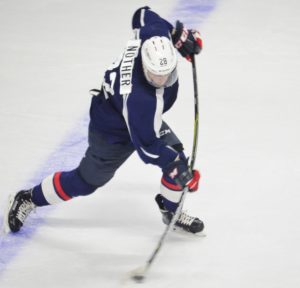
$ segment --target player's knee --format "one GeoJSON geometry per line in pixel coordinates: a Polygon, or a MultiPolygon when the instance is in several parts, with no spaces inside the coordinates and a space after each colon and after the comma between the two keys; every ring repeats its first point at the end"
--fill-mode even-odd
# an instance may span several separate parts
{"type": "Polygon", "coordinates": [[[69,195],[71,198],[81,196],[86,196],[92,194],[99,186],[88,183],[80,174],[79,170],[77,169],[76,169],[69,172],[62,172],[60,178],[60,183],[62,188],[63,188],[67,195],[69,195]]]}
{"type": "Polygon", "coordinates": [[[118,167],[114,164],[110,163],[110,161],[106,161],[103,159],[95,155],[90,152],[87,152],[87,155],[82,159],[78,168],[78,172],[83,180],[87,183],[94,186],[99,187],[103,186],[113,178],[115,171],[118,167]]]}
{"type": "Polygon", "coordinates": [[[90,169],[82,169],[85,167],[81,166],[78,168],[78,172],[81,177],[83,180],[85,182],[92,186],[94,186],[98,188],[103,186],[113,178],[114,174],[112,171],[107,172],[103,169],[102,171],[95,170],[98,172],[96,173],[90,169]]]}

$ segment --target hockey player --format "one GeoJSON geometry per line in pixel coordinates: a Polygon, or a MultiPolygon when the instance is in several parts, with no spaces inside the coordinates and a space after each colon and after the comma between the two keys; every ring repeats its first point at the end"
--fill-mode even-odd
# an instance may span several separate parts
{"type": "MultiPolygon", "coordinates": [[[[178,90],[177,57],[176,48],[182,56],[189,60],[192,54],[197,54],[201,51],[202,45],[199,33],[194,30],[187,30],[179,20],[174,27],[148,7],[142,7],[133,14],[132,25],[135,38],[129,41],[121,57],[111,65],[105,73],[102,86],[93,97],[90,105],[89,146],[78,167],[72,171],[64,172],[57,172],[47,177],[38,185],[29,190],[23,190],[11,197],[6,225],[11,232],[18,232],[29,214],[36,207],[56,204],[76,197],[89,195],[109,181],[117,170],[135,150],[144,162],[153,164],[161,168],[163,175],[161,181],[161,191],[155,199],[163,216],[163,222],[168,225],[177,207],[184,186],[188,186],[190,193],[197,190],[200,177],[198,170],[190,171],[183,149],[183,145],[168,125],[162,119],[163,113],[169,110],[176,100],[178,90]]],[[[202,221],[181,211],[180,216],[175,225],[190,233],[197,233],[203,230],[204,226],[202,221]]]]}

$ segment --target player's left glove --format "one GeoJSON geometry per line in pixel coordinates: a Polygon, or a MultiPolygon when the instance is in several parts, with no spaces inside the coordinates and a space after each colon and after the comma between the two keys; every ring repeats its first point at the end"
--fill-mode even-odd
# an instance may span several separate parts
{"type": "Polygon", "coordinates": [[[199,54],[202,49],[202,41],[200,37],[200,33],[196,30],[190,29],[189,30],[184,27],[183,23],[178,20],[177,19],[176,24],[176,25],[172,32],[172,40],[174,45],[178,50],[180,54],[188,60],[190,61],[192,55],[199,54]]]}
{"type": "Polygon", "coordinates": [[[179,159],[170,163],[163,171],[166,174],[172,179],[176,182],[176,184],[183,188],[186,186],[189,188],[189,192],[194,192],[198,190],[198,187],[200,179],[200,174],[198,170],[193,170],[192,173],[187,164],[188,161],[184,159],[179,159]]]}

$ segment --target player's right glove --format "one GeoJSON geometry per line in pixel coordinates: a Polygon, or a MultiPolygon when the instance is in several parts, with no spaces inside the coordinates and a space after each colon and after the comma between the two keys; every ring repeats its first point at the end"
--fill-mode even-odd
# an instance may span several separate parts
{"type": "Polygon", "coordinates": [[[182,56],[186,58],[186,59],[190,61],[192,55],[197,54],[199,54],[202,49],[202,41],[200,37],[200,33],[196,30],[190,29],[189,30],[184,27],[183,23],[178,20],[177,19],[176,24],[176,25],[172,32],[172,40],[174,45],[182,56]]]}
{"type": "Polygon", "coordinates": [[[188,160],[182,159],[177,159],[169,164],[163,171],[163,173],[167,175],[176,182],[176,184],[180,186],[182,189],[186,186],[188,186],[189,190],[189,192],[194,192],[198,190],[198,187],[200,179],[200,174],[198,170],[193,170],[192,173],[187,164],[188,160]]]}

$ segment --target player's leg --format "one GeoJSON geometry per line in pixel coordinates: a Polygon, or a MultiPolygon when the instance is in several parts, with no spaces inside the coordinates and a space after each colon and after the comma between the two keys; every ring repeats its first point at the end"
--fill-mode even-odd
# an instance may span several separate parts
{"type": "Polygon", "coordinates": [[[114,176],[115,172],[134,151],[132,144],[111,144],[106,141],[102,135],[90,130],[89,133],[89,146],[84,157],[77,168],[71,171],[61,172],[57,172],[47,177],[38,185],[29,190],[23,190],[19,192],[10,199],[9,210],[7,217],[7,222],[8,230],[15,232],[19,231],[27,217],[34,208],[44,206],[56,204],[70,200],[75,197],[82,196],[86,196],[92,193],[98,188],[104,185],[114,176]]]}
{"type": "MultiPolygon", "coordinates": [[[[178,206],[179,202],[183,189],[178,185],[167,174],[163,174],[161,181],[161,185],[160,194],[157,195],[155,199],[158,205],[163,216],[163,222],[168,225],[178,206]]],[[[186,160],[184,153],[184,149],[181,142],[172,130],[167,124],[164,121],[160,130],[161,139],[167,144],[175,149],[179,154],[182,159],[186,160]]],[[[190,216],[186,213],[182,212],[175,226],[179,227],[188,232],[197,233],[203,230],[204,226],[203,222],[199,219],[195,217],[190,216]]]]}
{"type": "Polygon", "coordinates": [[[6,231],[17,232],[19,231],[29,214],[37,207],[57,204],[66,201],[71,200],[73,197],[80,196],[76,194],[88,195],[96,190],[96,187],[85,182],[80,175],[78,169],[66,172],[57,172],[47,177],[39,184],[28,190],[21,190],[15,195],[10,195],[8,211],[5,220],[4,225],[6,225],[6,231]]]}

